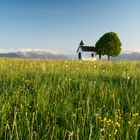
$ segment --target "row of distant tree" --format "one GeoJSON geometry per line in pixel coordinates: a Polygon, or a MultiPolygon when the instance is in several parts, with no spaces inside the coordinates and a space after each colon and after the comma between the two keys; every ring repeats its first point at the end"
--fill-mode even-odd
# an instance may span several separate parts
{"type": "Polygon", "coordinates": [[[95,46],[95,50],[99,56],[100,61],[101,60],[102,55],[106,55],[108,56],[108,60],[110,60],[110,57],[118,56],[120,53],[122,49],[122,47],[121,49],[122,44],[117,34],[113,32],[108,32],[110,33],[106,33],[96,42],[95,46]]]}

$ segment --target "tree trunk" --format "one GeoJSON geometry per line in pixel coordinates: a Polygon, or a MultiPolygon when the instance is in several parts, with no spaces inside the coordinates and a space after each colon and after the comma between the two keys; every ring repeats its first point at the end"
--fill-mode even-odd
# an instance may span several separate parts
{"type": "Polygon", "coordinates": [[[99,60],[101,60],[101,54],[99,54],[99,60]]]}
{"type": "Polygon", "coordinates": [[[108,61],[110,61],[110,56],[108,56],[108,61]]]}

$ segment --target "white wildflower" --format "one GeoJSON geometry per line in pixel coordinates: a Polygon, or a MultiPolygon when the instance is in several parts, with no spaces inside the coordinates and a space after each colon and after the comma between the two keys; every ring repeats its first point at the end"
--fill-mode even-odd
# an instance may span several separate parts
{"type": "Polygon", "coordinates": [[[104,128],[101,128],[100,131],[103,132],[104,130],[104,128]]]}

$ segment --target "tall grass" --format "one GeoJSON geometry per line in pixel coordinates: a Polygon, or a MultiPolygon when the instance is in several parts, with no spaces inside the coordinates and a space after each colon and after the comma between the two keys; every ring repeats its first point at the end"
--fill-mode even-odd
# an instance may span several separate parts
{"type": "Polygon", "coordinates": [[[57,140],[87,140],[98,139],[102,140],[123,139],[140,139],[140,71],[140,62],[91,62],[56,60],[51,60],[13,59],[0,58],[0,139],[7,140],[57,140]]]}

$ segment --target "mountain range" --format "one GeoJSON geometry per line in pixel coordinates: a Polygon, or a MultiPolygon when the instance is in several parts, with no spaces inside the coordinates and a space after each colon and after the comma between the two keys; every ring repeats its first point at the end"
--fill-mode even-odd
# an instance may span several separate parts
{"type": "Polygon", "coordinates": [[[111,59],[115,61],[125,60],[132,61],[130,60],[134,61],[132,60],[137,61],[139,61],[140,59],[140,52],[132,52],[130,53],[123,53],[116,57],[112,57],[111,59]]]}
{"type": "MultiPolygon", "coordinates": [[[[34,50],[28,49],[30,50],[24,50],[9,52],[0,52],[0,57],[11,57],[26,58],[40,58],[55,59],[77,59],[77,54],[73,52],[74,53],[66,53],[51,51],[41,50],[37,49],[39,50],[34,50]]],[[[131,51],[133,52],[129,52],[125,51],[120,54],[120,55],[116,57],[112,57],[111,60],[115,61],[126,60],[130,61],[133,60],[140,60],[140,53],[139,51],[135,52],[131,51]]],[[[98,56],[97,57],[98,59],[98,56]]]]}
{"type": "Polygon", "coordinates": [[[0,54],[0,57],[11,57],[26,58],[41,58],[56,59],[67,59],[69,58],[65,56],[65,55],[57,53],[52,53],[48,51],[42,50],[20,50],[22,51],[12,52],[3,52],[5,53],[1,52],[0,54]]]}

